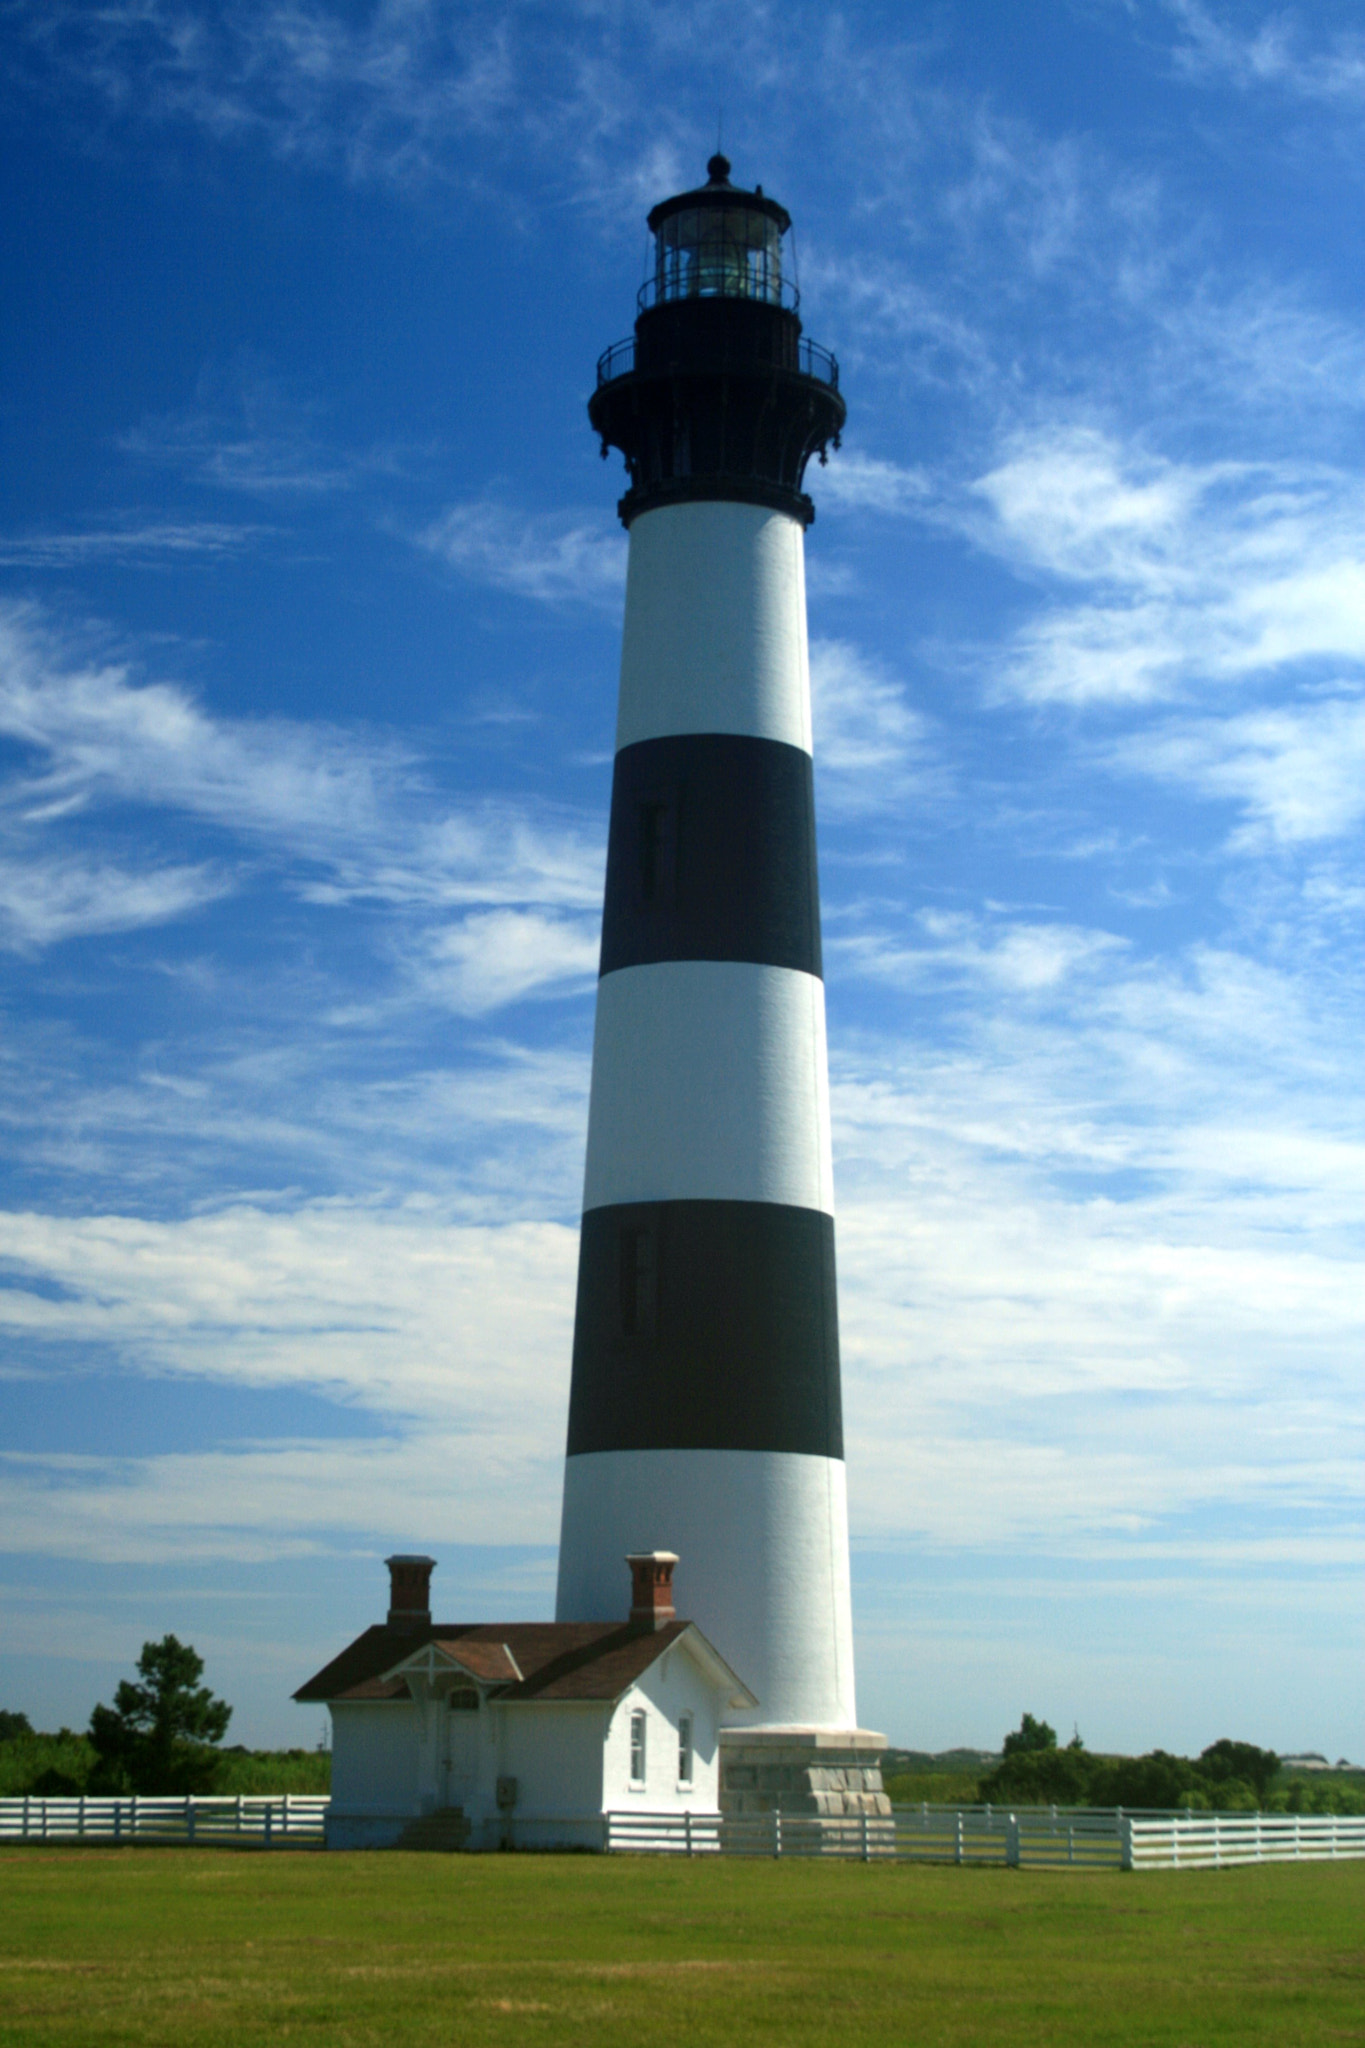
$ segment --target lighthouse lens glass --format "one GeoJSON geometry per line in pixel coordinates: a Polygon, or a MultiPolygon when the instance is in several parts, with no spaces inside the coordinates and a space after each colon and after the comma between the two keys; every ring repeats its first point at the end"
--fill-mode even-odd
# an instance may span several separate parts
{"type": "Polygon", "coordinates": [[[723,296],[755,298],[772,303],[782,303],[781,233],[776,223],[766,214],[752,209],[705,207],[680,210],[661,223],[656,242],[656,298],[665,300],[697,296],[723,296]]]}

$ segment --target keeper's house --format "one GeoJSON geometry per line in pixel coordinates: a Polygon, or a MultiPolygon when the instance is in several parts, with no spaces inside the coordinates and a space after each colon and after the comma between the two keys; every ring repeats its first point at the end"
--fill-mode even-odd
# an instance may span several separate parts
{"type": "Polygon", "coordinates": [[[626,1622],[433,1624],[429,1591],[433,1559],[406,1555],[390,1558],[391,1600],[386,1624],[369,1628],[293,1696],[300,1702],[326,1703],[332,1716],[332,1795],[327,1824],[328,1848],[597,1846],[604,1811],[719,1813],[719,1727],[733,1713],[758,1702],[696,1627],[673,1612],[671,1552],[631,1556],[632,1606],[626,1622]]]}

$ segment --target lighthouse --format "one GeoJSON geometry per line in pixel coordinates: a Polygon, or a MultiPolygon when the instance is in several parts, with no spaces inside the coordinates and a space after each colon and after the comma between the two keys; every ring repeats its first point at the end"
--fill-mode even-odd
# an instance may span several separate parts
{"type": "Polygon", "coordinates": [[[624,455],[629,555],[590,1103],[557,1600],[561,1622],[615,1613],[623,1554],[677,1552],[676,1597],[759,1701],[734,1708],[725,1742],[730,1808],[769,1803],[764,1786],[816,1811],[886,1810],[875,1765],[882,1738],[858,1732],[855,1696],[804,570],[807,462],[837,443],[846,414],[834,356],[804,337],[786,251],[790,214],[760,188],[737,190],[719,154],[704,186],[662,201],[648,216],[654,245],[632,337],[604,353],[588,414],[603,448],[624,455]]]}

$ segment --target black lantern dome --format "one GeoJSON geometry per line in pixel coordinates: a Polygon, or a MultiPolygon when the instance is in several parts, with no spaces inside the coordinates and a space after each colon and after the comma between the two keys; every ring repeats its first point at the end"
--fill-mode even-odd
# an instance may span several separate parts
{"type": "Polygon", "coordinates": [[[837,444],[846,415],[834,356],[802,336],[798,293],[785,263],[784,239],[792,223],[786,209],[759,190],[745,191],[730,184],[730,163],[719,153],[708,162],[708,184],[656,204],[647,220],[655,241],[652,268],[640,290],[634,336],[603,353],[588,415],[606,453],[620,447],[632,482],[618,509],[626,525],[642,511],[689,499],[731,498],[770,505],[810,522],[815,511],[801,484],[809,457],[837,444]]]}

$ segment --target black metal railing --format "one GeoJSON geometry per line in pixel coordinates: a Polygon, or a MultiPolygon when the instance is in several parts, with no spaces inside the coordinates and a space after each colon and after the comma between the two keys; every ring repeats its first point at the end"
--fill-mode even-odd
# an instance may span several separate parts
{"type": "MultiPolygon", "coordinates": [[[[832,351],[806,337],[801,337],[798,343],[798,366],[800,371],[834,390],[839,389],[839,365],[832,351]]],[[[597,387],[632,373],[635,367],[636,338],[633,334],[613,344],[599,356],[597,367],[597,387]]]]}
{"type": "Polygon", "coordinates": [[[798,343],[798,362],[803,373],[814,378],[835,390],[839,389],[839,369],[837,359],[830,350],[806,337],[802,337],[798,343]]]}
{"type": "Polygon", "coordinates": [[[635,356],[635,338],[633,334],[613,344],[599,356],[597,367],[597,383],[599,387],[633,371],[635,356]]]}

